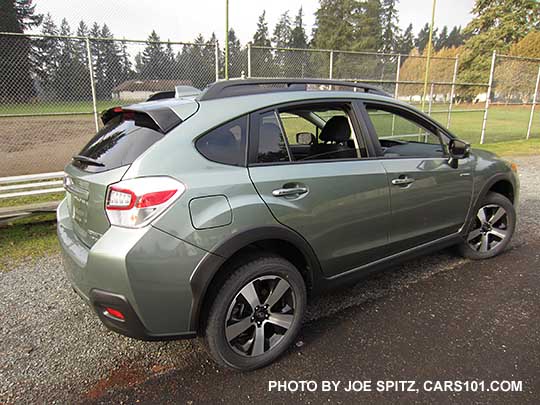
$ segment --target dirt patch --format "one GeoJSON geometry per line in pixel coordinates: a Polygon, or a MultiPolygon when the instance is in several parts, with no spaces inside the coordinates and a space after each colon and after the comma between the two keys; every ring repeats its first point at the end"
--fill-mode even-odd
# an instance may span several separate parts
{"type": "Polygon", "coordinates": [[[80,150],[96,131],[93,116],[89,115],[82,116],[57,116],[5,118],[0,118],[0,177],[7,176],[59,171],[70,161],[72,156],[80,150]]]}

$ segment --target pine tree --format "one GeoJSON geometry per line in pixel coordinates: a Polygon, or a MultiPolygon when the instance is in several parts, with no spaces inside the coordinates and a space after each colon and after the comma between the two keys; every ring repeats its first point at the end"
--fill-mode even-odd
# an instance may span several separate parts
{"type": "Polygon", "coordinates": [[[54,75],[54,85],[56,96],[63,100],[82,100],[90,97],[91,93],[90,84],[88,80],[89,76],[86,67],[77,56],[74,45],[74,41],[69,38],[64,38],[72,35],[70,27],[65,17],[61,22],[60,31],[60,38],[58,42],[59,46],[59,52],[58,65],[54,75]]]}
{"type": "MultiPolygon", "coordinates": [[[[273,56],[270,49],[252,48],[251,64],[252,62],[251,71],[253,77],[266,77],[273,76],[273,56]]],[[[256,31],[254,35],[252,44],[256,47],[258,46],[263,47],[271,47],[271,41],[269,37],[268,23],[266,21],[266,14],[264,10],[263,12],[259,17],[256,31]]]]}
{"type": "Polygon", "coordinates": [[[400,32],[398,15],[398,11],[396,7],[397,0],[382,0],[382,37],[383,43],[382,50],[385,52],[397,52],[400,45],[400,32]]]}
{"type": "Polygon", "coordinates": [[[303,10],[301,6],[295,18],[291,34],[291,38],[289,46],[292,48],[304,49],[308,47],[308,39],[305,30],[303,22],[303,10]]]}
{"type": "Polygon", "coordinates": [[[289,16],[289,12],[285,11],[280,17],[275,27],[273,35],[272,41],[275,47],[284,48],[289,46],[292,39],[292,24],[289,16]]]}
{"type": "Polygon", "coordinates": [[[237,37],[235,32],[232,26],[229,30],[228,41],[229,39],[229,56],[228,60],[229,64],[228,68],[229,76],[232,78],[241,77],[243,69],[242,67],[243,57],[243,53],[240,40],[237,37]]]}
{"type": "Polygon", "coordinates": [[[320,0],[320,5],[315,14],[316,18],[313,30],[313,36],[312,43],[315,48],[331,49],[350,50],[353,48],[355,41],[355,33],[357,18],[353,15],[359,12],[357,8],[357,2],[353,0],[345,0],[341,1],[333,0],[320,0]]]}
{"type": "Polygon", "coordinates": [[[43,98],[49,99],[55,97],[55,91],[54,78],[58,68],[60,52],[59,39],[54,37],[60,33],[50,14],[47,14],[44,18],[41,27],[41,32],[45,37],[35,39],[33,42],[33,61],[34,69],[39,80],[40,94],[43,98]]]}
{"type": "Polygon", "coordinates": [[[448,35],[448,27],[445,25],[438,36],[435,40],[434,47],[435,51],[439,51],[443,48],[449,48],[448,35]]]}
{"type": "MultiPolygon", "coordinates": [[[[31,40],[25,37],[7,36],[0,36],[0,101],[27,101],[37,93],[32,79],[31,50],[31,40]]],[[[41,20],[41,15],[35,13],[35,7],[32,0],[0,0],[0,31],[18,33],[22,33],[27,29],[38,25],[41,20]]]]}
{"type": "Polygon", "coordinates": [[[142,66],[141,73],[144,79],[158,79],[162,78],[164,65],[166,64],[166,56],[160,38],[153,29],[147,40],[147,44],[142,54],[142,66]]]}
{"type": "Polygon", "coordinates": [[[268,24],[265,17],[265,11],[259,16],[256,31],[254,35],[252,43],[256,46],[262,46],[269,47],[271,46],[271,42],[269,38],[268,24]]]}
{"type": "Polygon", "coordinates": [[[105,23],[100,30],[100,37],[99,46],[100,48],[102,79],[96,87],[98,98],[103,99],[109,99],[111,96],[112,89],[124,80],[123,73],[120,50],[114,40],[113,42],[113,34],[105,23]]]}
{"type": "MultiPolygon", "coordinates": [[[[419,32],[416,39],[415,40],[415,47],[419,50],[420,54],[422,54],[424,49],[426,48],[429,40],[430,23],[426,23],[419,32]]],[[[434,35],[435,37],[436,30],[434,30],[434,35]]]]}
{"type": "Polygon", "coordinates": [[[458,47],[464,44],[465,38],[462,32],[461,26],[454,26],[453,28],[448,35],[447,44],[448,47],[458,47]]]}
{"type": "MultiPolygon", "coordinates": [[[[275,27],[272,39],[275,47],[280,48],[288,48],[292,39],[292,24],[287,10],[280,17],[275,27]]],[[[290,68],[293,63],[291,51],[276,50],[273,62],[273,76],[286,77],[291,76],[290,68]]]]}
{"type": "Polygon", "coordinates": [[[414,25],[410,24],[409,25],[401,36],[400,39],[399,44],[398,51],[400,54],[409,55],[409,54],[414,47],[414,41],[413,26],[414,25]]]}

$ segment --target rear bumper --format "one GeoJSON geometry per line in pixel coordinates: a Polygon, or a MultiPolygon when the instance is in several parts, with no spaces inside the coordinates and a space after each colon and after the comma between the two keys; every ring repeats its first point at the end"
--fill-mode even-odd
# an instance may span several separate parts
{"type": "Polygon", "coordinates": [[[93,307],[100,319],[109,329],[134,338],[148,340],[164,340],[196,336],[191,321],[194,298],[190,284],[190,278],[194,270],[207,252],[150,226],[139,229],[129,229],[112,227],[90,248],[83,244],[73,230],[70,218],[64,201],[57,209],[57,230],[62,252],[65,272],[76,292],[93,307]],[[106,303],[126,314],[126,320],[121,322],[106,316],[102,309],[106,303]]]}
{"type": "Polygon", "coordinates": [[[154,335],[147,330],[126,298],[120,295],[97,289],[93,289],[90,293],[90,302],[92,306],[99,318],[106,327],[120,334],[140,340],[162,340],[186,338],[192,338],[197,335],[193,332],[188,332],[180,334],[163,336],[159,335],[154,335]],[[116,319],[113,317],[109,317],[105,308],[113,308],[121,312],[125,316],[124,320],[116,319]]]}

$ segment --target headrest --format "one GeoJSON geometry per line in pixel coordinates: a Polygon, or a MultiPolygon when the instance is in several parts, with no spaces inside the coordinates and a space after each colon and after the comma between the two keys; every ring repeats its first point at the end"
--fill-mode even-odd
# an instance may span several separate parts
{"type": "Polygon", "coordinates": [[[321,141],[328,142],[335,142],[339,143],[344,142],[350,139],[351,131],[349,123],[348,118],[344,116],[333,116],[328,120],[323,128],[319,137],[321,141]]]}

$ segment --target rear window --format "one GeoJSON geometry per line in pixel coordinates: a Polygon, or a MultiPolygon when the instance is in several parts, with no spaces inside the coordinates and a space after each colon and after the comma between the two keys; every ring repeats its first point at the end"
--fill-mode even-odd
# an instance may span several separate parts
{"type": "Polygon", "coordinates": [[[247,116],[243,116],[212,130],[200,138],[196,142],[196,148],[203,156],[212,161],[220,163],[238,166],[245,166],[245,161],[247,129],[247,116]]]}
{"type": "Polygon", "coordinates": [[[75,159],[72,164],[86,171],[95,172],[110,170],[115,168],[133,163],[135,159],[148,149],[152,145],[164,136],[159,130],[153,121],[146,114],[133,113],[129,114],[120,114],[112,118],[90,141],[81,151],[78,155],[81,156],[81,160],[75,159]],[[88,158],[89,161],[84,161],[83,157],[88,158]]]}

